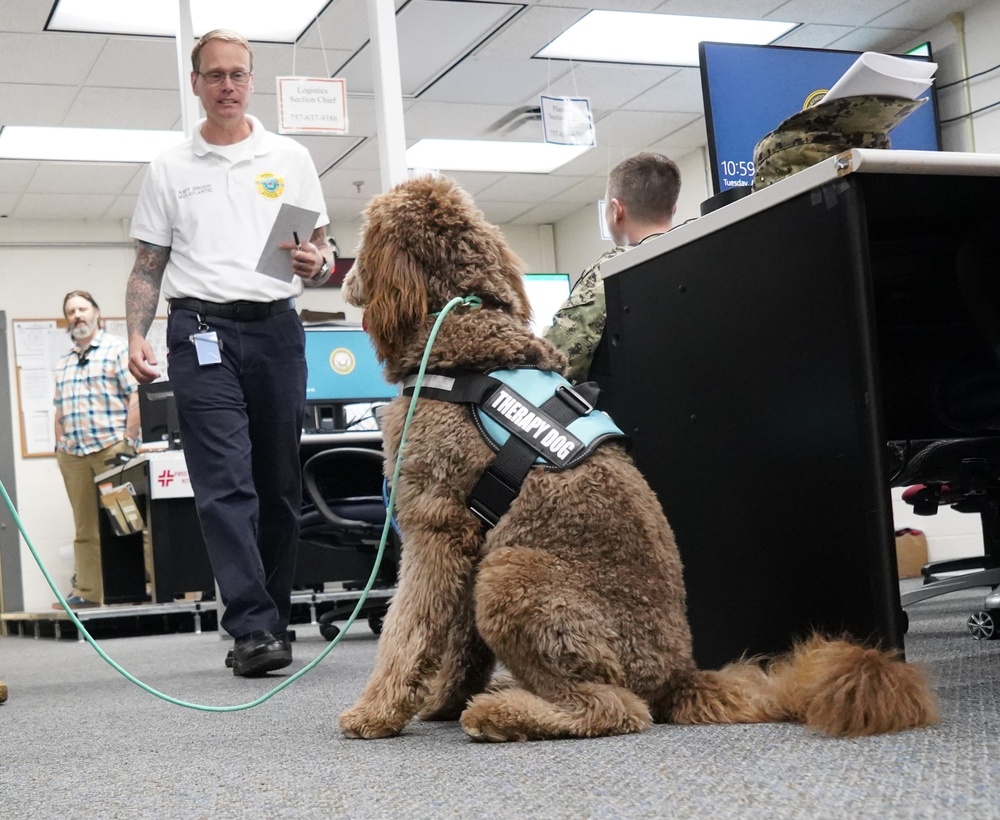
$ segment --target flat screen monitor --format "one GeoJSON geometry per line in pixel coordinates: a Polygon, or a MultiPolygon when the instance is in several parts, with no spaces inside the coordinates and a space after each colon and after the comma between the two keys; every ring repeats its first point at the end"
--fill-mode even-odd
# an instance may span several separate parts
{"type": "Polygon", "coordinates": [[[547,327],[551,325],[554,314],[564,303],[570,292],[570,278],[568,273],[526,273],[524,277],[525,288],[532,311],[532,330],[537,335],[541,335],[547,327]]]}
{"type": "MultiPolygon", "coordinates": [[[[699,45],[700,66],[714,194],[730,188],[750,185],[753,178],[753,156],[756,143],[785,119],[818,101],[860,56],[861,52],[704,42],[699,45]]],[[[936,98],[932,87],[925,93],[929,100],[889,133],[894,149],[941,150],[936,98]]],[[[925,55],[907,55],[908,59],[930,61],[929,47],[925,55]]]]}
{"type": "Polygon", "coordinates": [[[171,449],[180,448],[181,444],[177,407],[173,390],[169,381],[165,380],[146,384],[140,384],[138,390],[141,438],[143,443],[166,442],[171,449]]]}
{"type": "Polygon", "coordinates": [[[306,358],[308,370],[306,397],[307,401],[350,403],[379,401],[393,399],[398,393],[396,386],[386,382],[369,336],[361,327],[318,327],[306,329],[306,358]]]}

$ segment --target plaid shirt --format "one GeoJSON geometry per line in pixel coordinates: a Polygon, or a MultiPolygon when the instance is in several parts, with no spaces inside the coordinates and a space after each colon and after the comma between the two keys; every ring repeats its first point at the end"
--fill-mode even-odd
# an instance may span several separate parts
{"type": "Polygon", "coordinates": [[[99,330],[83,355],[76,348],[63,356],[57,364],[54,402],[57,418],[62,417],[64,436],[56,445],[58,450],[80,456],[99,451],[125,439],[126,420],[129,398],[139,387],[128,370],[128,347],[120,338],[99,330]]]}

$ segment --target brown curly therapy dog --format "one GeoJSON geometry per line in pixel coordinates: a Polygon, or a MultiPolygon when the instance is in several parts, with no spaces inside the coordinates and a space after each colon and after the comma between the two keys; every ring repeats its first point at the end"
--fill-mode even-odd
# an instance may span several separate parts
{"type": "MultiPolygon", "coordinates": [[[[531,470],[508,512],[488,531],[467,507],[466,498],[494,456],[463,405],[420,398],[408,432],[396,494],[396,514],[403,541],[398,591],[386,617],[373,674],[356,704],[340,716],[341,729],[349,737],[374,738],[398,735],[415,714],[426,720],[457,720],[474,740],[503,741],[611,735],[643,731],[656,721],[689,724],[797,721],[832,735],[867,735],[927,725],[937,720],[936,701],[920,670],[875,649],[815,637],[772,663],[737,662],[717,671],[698,670],[693,661],[680,559],[671,529],[653,492],[620,446],[605,443],[583,464],[561,471],[531,470]],[[498,661],[513,680],[489,685],[498,661]]],[[[454,308],[444,319],[430,355],[430,368],[483,371],[527,365],[562,372],[564,357],[531,331],[519,260],[464,192],[448,179],[419,178],[402,184],[370,202],[358,257],[344,285],[347,300],[364,309],[365,324],[391,381],[416,373],[437,312],[456,296],[481,296],[482,309],[454,308]]],[[[383,419],[387,472],[392,475],[409,398],[393,401],[383,419]]]]}

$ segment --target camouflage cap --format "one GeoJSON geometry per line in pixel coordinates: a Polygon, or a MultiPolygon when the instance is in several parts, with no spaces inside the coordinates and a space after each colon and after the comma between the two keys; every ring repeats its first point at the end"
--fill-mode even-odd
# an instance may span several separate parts
{"type": "Polygon", "coordinates": [[[899,97],[866,95],[842,98],[797,112],[760,140],[755,149],[753,190],[759,190],[777,181],[851,148],[890,148],[889,132],[925,102],[926,98],[915,100],[899,97]]]}

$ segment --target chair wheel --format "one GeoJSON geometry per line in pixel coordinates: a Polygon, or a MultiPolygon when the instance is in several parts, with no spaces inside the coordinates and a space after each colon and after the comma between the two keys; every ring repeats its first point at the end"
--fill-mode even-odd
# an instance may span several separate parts
{"type": "Polygon", "coordinates": [[[1000,629],[998,629],[998,620],[1000,620],[1000,610],[990,610],[973,613],[969,618],[967,622],[967,627],[973,639],[978,640],[992,640],[1000,637],[1000,629]]]}
{"type": "Polygon", "coordinates": [[[330,641],[334,639],[339,635],[341,630],[334,623],[323,623],[321,622],[319,627],[321,636],[326,640],[330,641]]]}
{"type": "Polygon", "coordinates": [[[370,613],[368,616],[368,625],[373,633],[378,636],[382,634],[385,614],[384,612],[379,612],[377,613],[370,613]]]}

